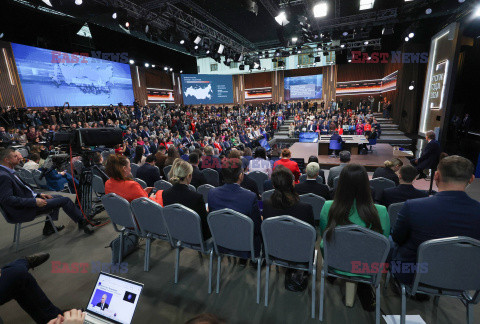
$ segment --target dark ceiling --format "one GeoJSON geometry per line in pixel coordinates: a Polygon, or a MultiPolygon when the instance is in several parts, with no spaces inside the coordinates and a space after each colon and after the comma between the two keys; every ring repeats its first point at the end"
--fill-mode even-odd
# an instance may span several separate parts
{"type": "Polygon", "coordinates": [[[445,25],[472,8],[475,0],[467,0],[461,4],[456,0],[417,0],[406,2],[402,0],[375,0],[374,9],[359,11],[359,0],[326,0],[329,6],[327,17],[313,18],[312,9],[317,0],[117,0],[84,0],[81,6],[74,5],[74,0],[51,0],[52,9],[72,17],[65,17],[40,11],[38,7],[49,8],[40,0],[2,0],[0,4],[0,35],[3,31],[5,40],[73,52],[83,48],[115,52],[126,52],[140,61],[148,61],[161,65],[169,65],[178,70],[196,71],[196,63],[192,56],[205,56],[207,48],[216,53],[214,46],[222,43],[226,45],[226,53],[252,52],[289,46],[293,37],[297,37],[300,43],[324,43],[333,40],[347,42],[381,38],[381,51],[397,50],[409,32],[414,31],[416,36],[411,42],[426,43],[432,35],[445,25]],[[89,40],[75,34],[86,21],[94,38],[89,40]],[[289,23],[282,27],[273,18],[281,9],[286,12],[289,23]],[[198,33],[203,37],[198,50],[194,49],[193,39],[198,33]],[[396,13],[387,19],[381,19],[386,9],[396,9],[396,13]],[[386,26],[394,27],[393,35],[382,35],[382,30],[386,26]],[[128,33],[118,25],[127,21],[132,25],[128,33]],[[307,33],[302,32],[301,20],[309,25],[307,33]],[[118,12],[118,19],[112,19],[112,12],[118,12]],[[144,31],[145,23],[149,25],[149,34],[144,31]],[[180,46],[179,39],[185,39],[186,43],[180,46]],[[424,12],[431,7],[432,13],[428,15],[424,12]],[[251,9],[253,5],[257,7],[256,13],[251,9]],[[341,34],[348,32],[346,38],[341,34]]]}

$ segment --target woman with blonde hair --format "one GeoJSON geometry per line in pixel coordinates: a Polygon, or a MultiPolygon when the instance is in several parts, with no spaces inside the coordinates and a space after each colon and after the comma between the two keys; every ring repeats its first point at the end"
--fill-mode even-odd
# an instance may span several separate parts
{"type": "Polygon", "coordinates": [[[384,162],[384,167],[380,167],[376,169],[373,175],[372,179],[381,177],[394,181],[396,186],[400,185],[399,184],[399,178],[397,174],[397,173],[403,165],[403,163],[400,159],[396,158],[391,159],[384,162]]]}
{"type": "Polygon", "coordinates": [[[137,182],[132,179],[130,162],[128,158],[122,155],[117,155],[113,154],[108,157],[105,170],[110,179],[105,182],[105,194],[114,193],[130,202],[141,197],[147,197],[163,206],[162,191],[157,191],[156,193],[152,193],[152,186],[144,189],[137,182]]]}
{"type": "Polygon", "coordinates": [[[192,179],[193,169],[192,165],[178,157],[173,163],[170,171],[168,175],[169,179],[173,186],[168,189],[163,191],[163,201],[165,206],[177,203],[191,209],[197,213],[200,217],[202,225],[202,232],[205,240],[211,236],[207,221],[207,213],[204,200],[202,195],[189,189],[189,185],[192,179]]]}

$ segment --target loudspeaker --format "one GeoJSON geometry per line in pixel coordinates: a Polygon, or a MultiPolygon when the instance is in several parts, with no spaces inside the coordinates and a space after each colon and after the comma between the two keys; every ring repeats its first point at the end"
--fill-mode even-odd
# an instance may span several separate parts
{"type": "Polygon", "coordinates": [[[119,128],[105,128],[84,128],[77,130],[76,136],[77,142],[81,147],[88,146],[95,146],[104,145],[108,147],[112,147],[118,144],[122,144],[123,142],[122,130],[119,128]]]}

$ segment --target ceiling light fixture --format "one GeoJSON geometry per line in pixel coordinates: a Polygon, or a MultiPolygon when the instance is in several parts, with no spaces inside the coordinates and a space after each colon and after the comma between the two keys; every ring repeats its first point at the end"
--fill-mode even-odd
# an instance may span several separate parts
{"type": "Polygon", "coordinates": [[[313,7],[313,13],[315,18],[318,18],[327,16],[328,8],[328,4],[325,2],[320,2],[313,7]]]}

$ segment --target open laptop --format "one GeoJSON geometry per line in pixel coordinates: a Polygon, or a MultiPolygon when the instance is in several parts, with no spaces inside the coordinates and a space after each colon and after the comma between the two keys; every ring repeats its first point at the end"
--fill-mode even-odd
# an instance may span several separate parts
{"type": "Polygon", "coordinates": [[[109,324],[113,323],[122,324],[127,324],[131,323],[140,295],[144,285],[139,283],[106,273],[101,272],[95,285],[88,304],[86,308],[86,314],[84,323],[91,324],[109,324]]]}

